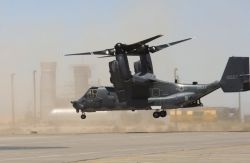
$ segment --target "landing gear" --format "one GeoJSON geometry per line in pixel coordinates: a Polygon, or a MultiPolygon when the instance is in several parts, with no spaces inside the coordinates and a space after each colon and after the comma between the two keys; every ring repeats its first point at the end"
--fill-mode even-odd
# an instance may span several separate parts
{"type": "Polygon", "coordinates": [[[167,113],[166,111],[160,111],[160,116],[162,117],[166,117],[167,113]]]}
{"type": "Polygon", "coordinates": [[[160,116],[160,112],[155,111],[153,114],[154,119],[155,118],[159,118],[160,116]]]}
{"type": "Polygon", "coordinates": [[[82,113],[81,118],[82,119],[86,119],[86,117],[85,113],[82,113]]]}
{"type": "Polygon", "coordinates": [[[164,111],[159,111],[161,112],[156,111],[153,113],[153,117],[156,118],[162,117],[166,117],[167,113],[167,112],[163,110],[164,111]]]}

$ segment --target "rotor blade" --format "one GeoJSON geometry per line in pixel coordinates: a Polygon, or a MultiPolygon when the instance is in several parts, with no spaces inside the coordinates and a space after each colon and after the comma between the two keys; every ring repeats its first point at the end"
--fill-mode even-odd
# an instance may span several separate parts
{"type": "Polygon", "coordinates": [[[97,51],[91,52],[95,55],[106,55],[106,50],[101,50],[103,51],[97,51]]]}
{"type": "Polygon", "coordinates": [[[143,40],[136,43],[131,44],[127,45],[126,46],[126,50],[132,50],[141,46],[142,45],[147,44],[147,43],[152,41],[164,35],[156,35],[156,36],[143,40]]]}
{"type": "Polygon", "coordinates": [[[67,54],[63,56],[67,56],[80,55],[91,55],[91,53],[89,52],[85,52],[87,53],[81,53],[67,54]]]}
{"type": "Polygon", "coordinates": [[[153,53],[161,50],[168,47],[182,42],[187,41],[193,38],[189,38],[187,39],[186,39],[178,41],[173,42],[166,44],[155,46],[150,47],[149,50],[152,54],[153,53]]]}
{"type": "Polygon", "coordinates": [[[115,52],[115,49],[113,48],[109,49],[108,49],[100,51],[96,51],[92,52],[93,54],[98,55],[112,55],[113,56],[115,52]]]}
{"type": "Polygon", "coordinates": [[[191,40],[193,38],[190,38],[182,40],[169,43],[169,47],[170,46],[186,41],[191,40]]]}
{"type": "Polygon", "coordinates": [[[98,55],[109,55],[113,56],[115,52],[114,48],[110,49],[108,49],[104,50],[91,52],[81,53],[70,54],[66,54],[65,56],[80,55],[93,55],[91,54],[98,55]]]}
{"type": "Polygon", "coordinates": [[[103,58],[112,57],[116,57],[113,55],[109,55],[105,56],[101,56],[97,58],[103,58]]]}

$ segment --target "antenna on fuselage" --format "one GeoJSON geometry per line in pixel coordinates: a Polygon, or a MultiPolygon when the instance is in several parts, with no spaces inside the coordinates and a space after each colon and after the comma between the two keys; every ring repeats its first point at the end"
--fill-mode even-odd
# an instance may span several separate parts
{"type": "Polygon", "coordinates": [[[177,73],[178,69],[179,68],[174,68],[174,81],[175,83],[179,83],[179,77],[177,73]]]}

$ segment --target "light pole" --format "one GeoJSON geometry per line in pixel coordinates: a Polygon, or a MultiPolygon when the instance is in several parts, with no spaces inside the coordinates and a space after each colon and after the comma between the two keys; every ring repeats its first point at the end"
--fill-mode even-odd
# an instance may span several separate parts
{"type": "Polygon", "coordinates": [[[177,83],[179,82],[179,76],[177,74],[178,68],[174,68],[174,82],[177,83]]]}
{"type": "Polygon", "coordinates": [[[37,107],[36,100],[36,70],[34,70],[33,73],[33,94],[34,106],[33,110],[34,122],[35,127],[36,125],[37,118],[36,115],[36,105],[37,107]]]}
{"type": "Polygon", "coordinates": [[[14,81],[15,73],[12,73],[11,76],[11,104],[12,118],[12,126],[14,129],[15,125],[15,101],[14,86],[14,81]]]}

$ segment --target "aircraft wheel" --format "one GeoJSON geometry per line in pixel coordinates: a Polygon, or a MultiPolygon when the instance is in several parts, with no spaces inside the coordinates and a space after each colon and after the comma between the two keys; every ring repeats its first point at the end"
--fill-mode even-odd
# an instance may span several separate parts
{"type": "Polygon", "coordinates": [[[84,114],[82,114],[81,117],[81,119],[86,119],[86,115],[84,114]]]}
{"type": "Polygon", "coordinates": [[[153,113],[153,117],[155,118],[159,118],[160,116],[160,112],[157,112],[157,111],[153,113]]]}
{"type": "Polygon", "coordinates": [[[167,113],[166,111],[160,111],[160,116],[162,117],[166,117],[167,113]]]}

